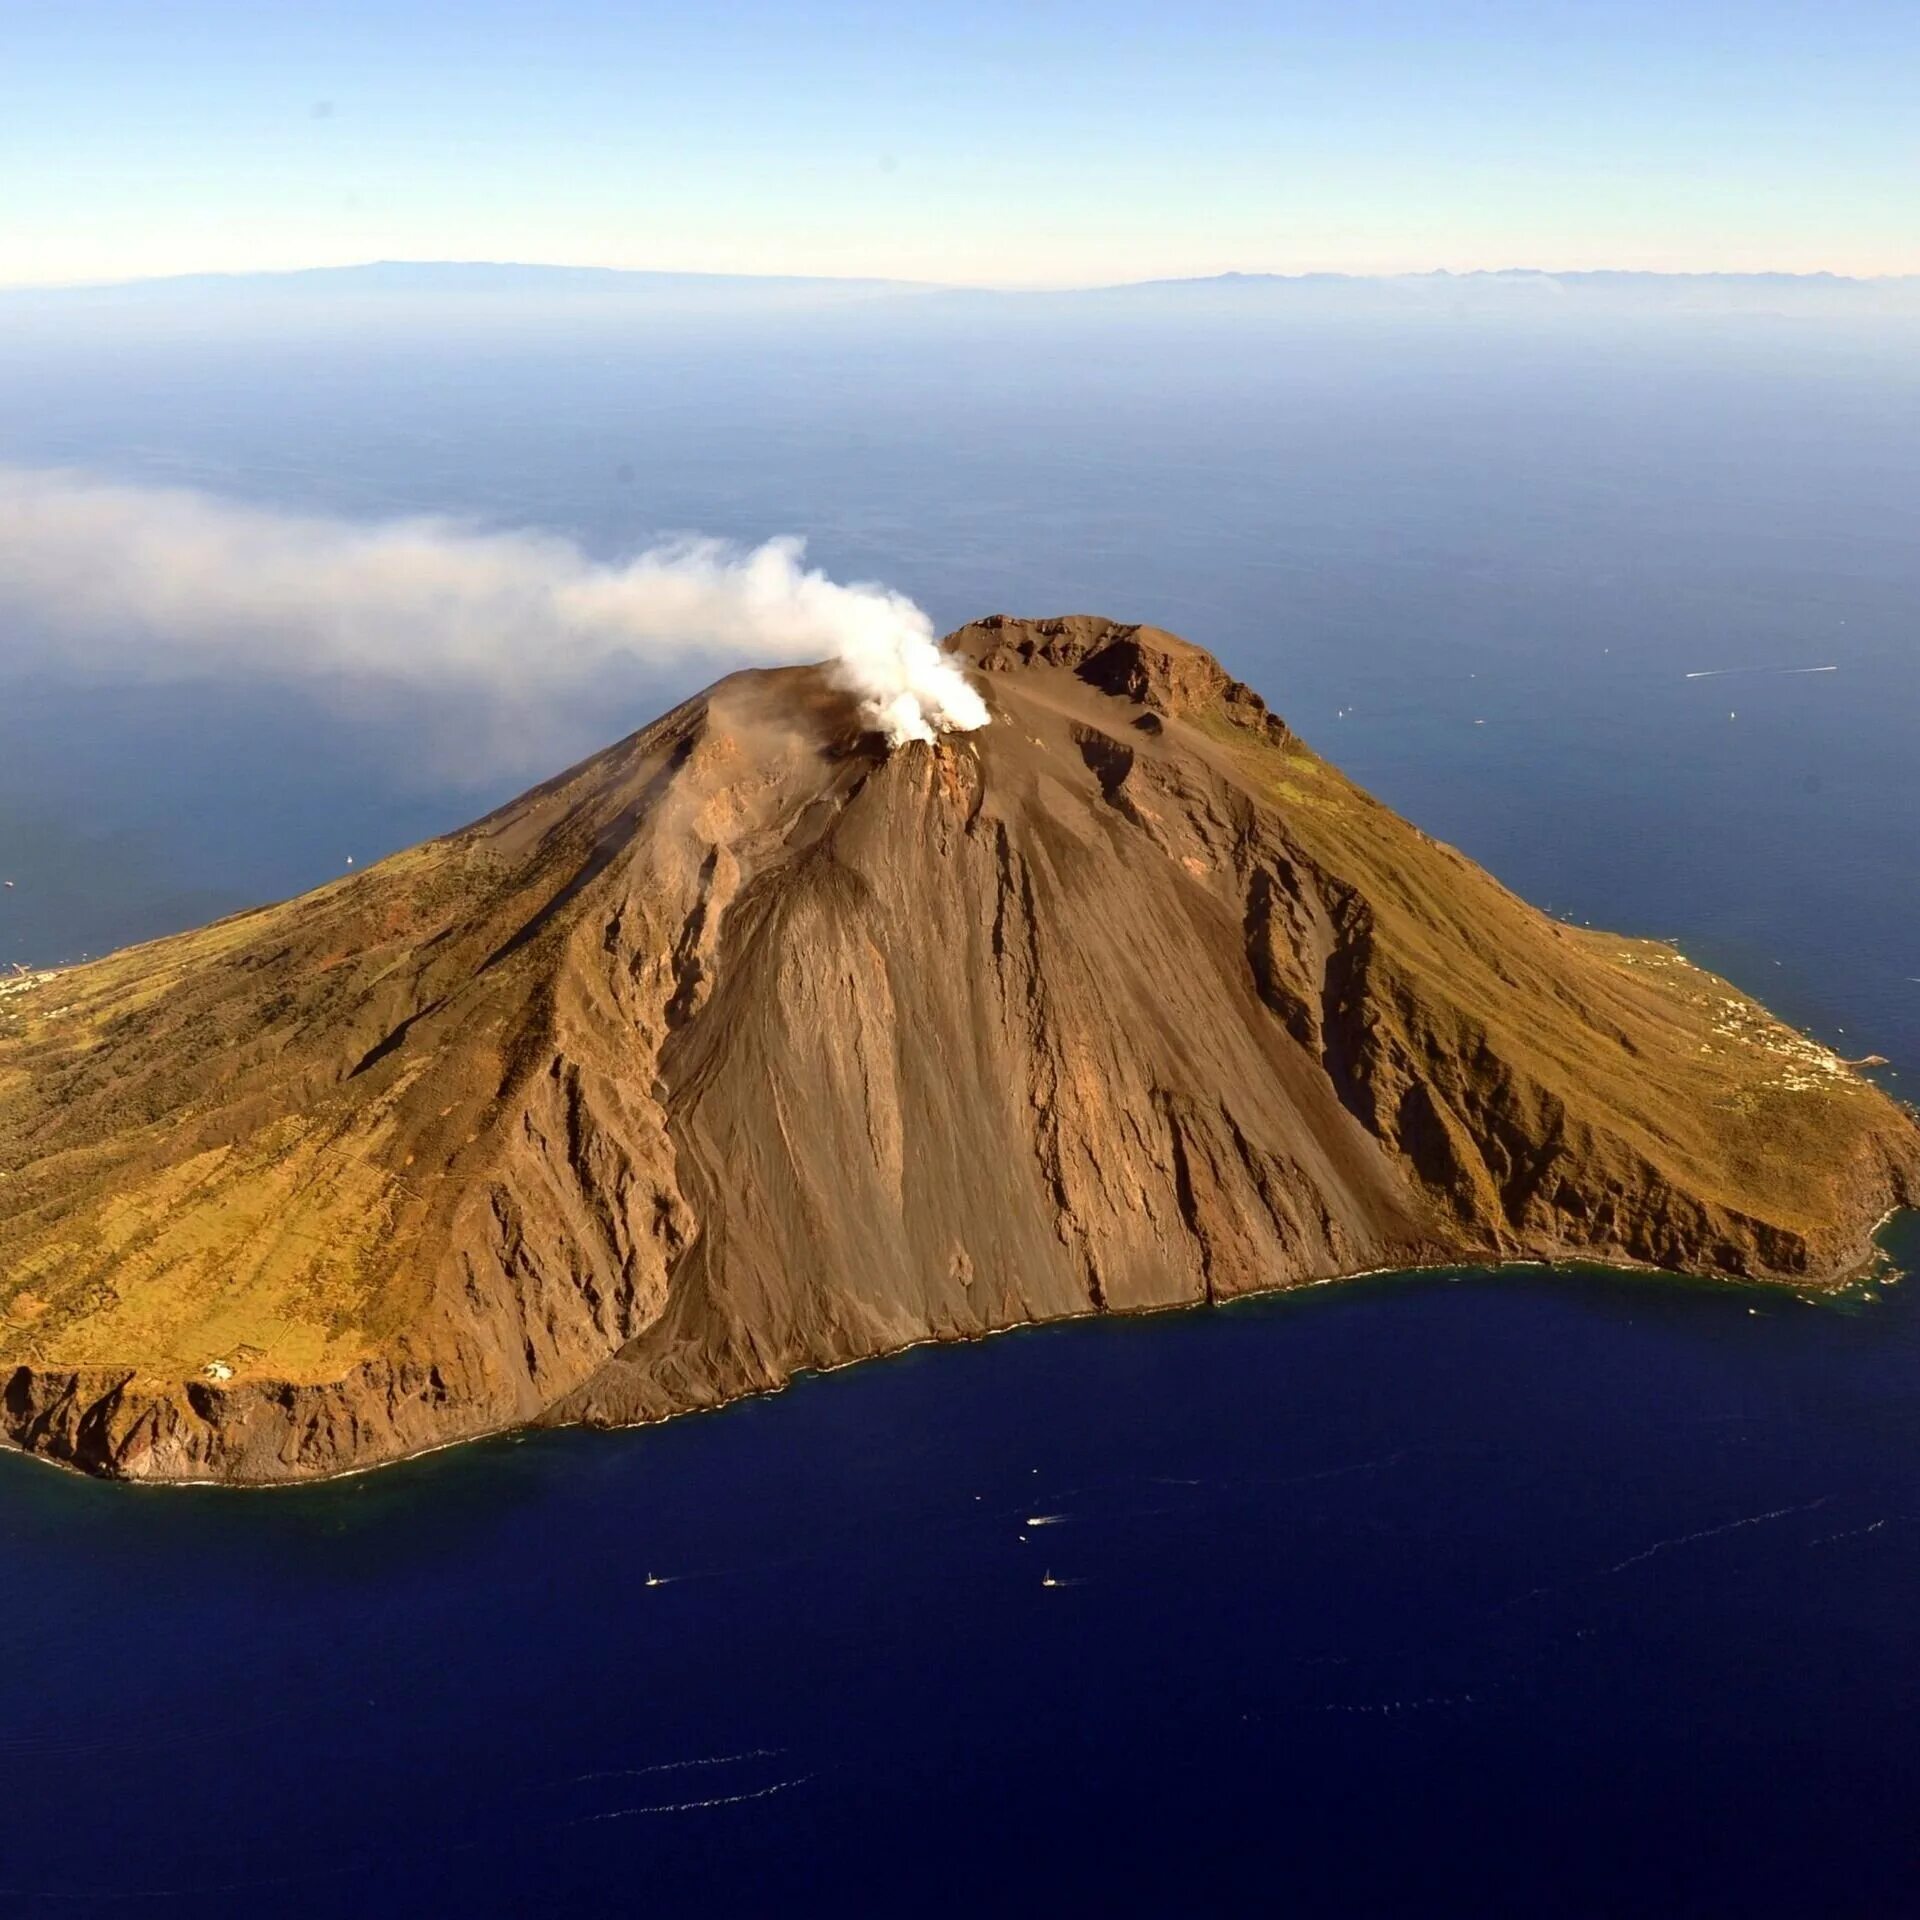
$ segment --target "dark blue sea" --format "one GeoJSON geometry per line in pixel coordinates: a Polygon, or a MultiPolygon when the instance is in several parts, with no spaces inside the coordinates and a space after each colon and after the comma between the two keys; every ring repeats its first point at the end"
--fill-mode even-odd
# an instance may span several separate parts
{"type": "Polygon", "coordinates": [[[806,1380],[778,1396],[648,1431],[502,1439],[311,1490],[130,1492],[0,1456],[0,1896],[13,1911],[668,1912],[1912,1913],[1916,1898],[1912,1784],[1920,1761],[1920,1293],[1820,1306],[1769,1293],[1592,1275],[1518,1272],[1373,1280],[1209,1312],[1043,1329],[806,1380]]]}
{"type": "MultiPolygon", "coordinates": [[[[1385,1277],[1207,1312],[1045,1329],[806,1380],[779,1396],[643,1432],[508,1437],[321,1488],[251,1492],[118,1489],[0,1455],[0,1913],[666,1913],[1909,1914],[1920,1910],[1920,1279],[1813,1305],[1786,1294],[1582,1272],[1385,1277]]],[[[628,334],[585,320],[487,332],[113,318],[18,328],[0,355],[0,457],[355,517],[428,510],[564,531],[609,556],[669,530],[810,534],[816,561],[911,591],[946,625],[990,609],[1154,619],[1206,644],[1380,796],[1558,913],[1675,940],[1847,1054],[1884,1053],[1890,1092],[1920,1082],[1920,345],[1910,327],[1704,319],[1569,327],[1130,325],[986,311],[914,330],[843,316],[628,334]]],[[[50,963],[298,888],[468,817],[712,674],[638,676],[528,734],[473,725],[473,694],[86,667],[0,635],[0,957],[50,963]]],[[[1920,1268],[1920,1222],[1883,1234],[1893,1264],[1920,1268]]]]}

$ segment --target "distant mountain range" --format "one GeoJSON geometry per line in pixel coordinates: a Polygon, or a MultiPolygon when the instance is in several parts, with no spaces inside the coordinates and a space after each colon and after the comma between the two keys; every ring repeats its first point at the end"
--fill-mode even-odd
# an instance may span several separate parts
{"type": "Polygon", "coordinates": [[[1667,273],[1613,270],[1548,271],[1520,268],[1457,273],[1444,271],[1385,276],[1242,274],[1129,283],[1096,290],[1102,297],[1256,307],[1268,303],[1358,303],[1388,309],[1640,308],[1665,311],[1920,311],[1920,276],[1857,278],[1824,273],[1667,273]]]}
{"type": "Polygon", "coordinates": [[[583,308],[630,304],[665,310],[718,312],[822,309],[882,302],[934,307],[1016,305],[1039,309],[1104,307],[1203,314],[1300,313],[1595,313],[1920,314],[1920,275],[1857,278],[1825,273],[1666,273],[1608,270],[1557,272],[1527,269],[1387,275],[1234,273],[1060,290],[955,287],[889,279],[712,274],[511,263],[382,261],[360,265],[265,273],[199,274],[61,288],[0,288],[0,311],[71,311],[77,305],[117,307],[141,303],[458,300],[500,308],[522,303],[583,308]]]}

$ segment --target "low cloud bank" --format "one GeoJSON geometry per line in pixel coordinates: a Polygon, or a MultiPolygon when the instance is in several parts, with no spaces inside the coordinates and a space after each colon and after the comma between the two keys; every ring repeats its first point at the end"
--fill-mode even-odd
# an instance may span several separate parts
{"type": "Polygon", "coordinates": [[[827,659],[893,745],[986,724],[986,707],[959,668],[939,651],[929,618],[911,599],[873,583],[841,583],[804,564],[804,541],[784,536],[749,550],[698,537],[654,547],[622,563],[599,563],[566,537],[535,531],[486,531],[438,517],[365,524],[256,507],[187,490],[114,484],[73,472],[0,468],[0,613],[55,642],[63,659],[92,668],[156,677],[188,671],[376,678],[477,688],[534,703],[579,692],[616,663],[736,665],[827,659]]]}

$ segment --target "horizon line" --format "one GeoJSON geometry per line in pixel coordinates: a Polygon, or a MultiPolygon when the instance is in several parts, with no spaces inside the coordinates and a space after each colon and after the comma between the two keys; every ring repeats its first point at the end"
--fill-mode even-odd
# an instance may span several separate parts
{"type": "Polygon", "coordinates": [[[1150,274],[1136,279],[1048,282],[923,280],[878,274],[834,274],[618,265],[492,257],[380,257],[288,267],[183,269],[159,274],[65,281],[0,281],[0,295],[105,292],[163,287],[194,281],[282,280],[392,268],[442,268],[562,273],[620,278],[750,282],[855,287],[923,292],[1027,294],[1094,293],[1238,282],[1335,282],[1361,284],[1416,280],[1557,279],[1593,278],[1707,281],[1759,280],[1868,287],[1898,285],[1920,280],[1920,271],[1856,274],[1829,269],[1745,268],[1646,268],[1607,266],[1551,267],[1524,265],[1462,268],[1439,266],[1366,272],[1335,268],[1259,269],[1226,268],[1211,272],[1150,274]]]}

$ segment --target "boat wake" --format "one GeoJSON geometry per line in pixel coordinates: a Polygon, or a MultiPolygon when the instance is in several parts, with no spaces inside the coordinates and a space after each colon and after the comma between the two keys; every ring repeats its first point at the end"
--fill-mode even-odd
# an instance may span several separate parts
{"type": "Polygon", "coordinates": [[[1684,676],[1688,681],[1742,675],[1790,676],[1833,673],[1838,671],[1837,664],[1799,667],[1749,666],[1686,672],[1684,676]]]}

